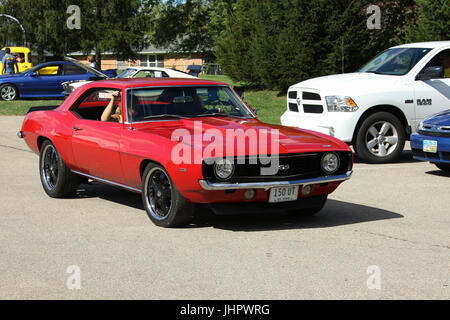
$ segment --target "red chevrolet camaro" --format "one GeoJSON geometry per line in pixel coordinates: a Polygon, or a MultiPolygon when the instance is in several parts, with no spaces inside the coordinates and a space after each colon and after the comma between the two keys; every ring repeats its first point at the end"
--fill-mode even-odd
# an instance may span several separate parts
{"type": "Polygon", "coordinates": [[[141,193],[144,206],[151,220],[158,226],[167,227],[183,225],[190,221],[198,204],[207,205],[217,214],[234,212],[291,211],[310,216],[322,209],[329,194],[352,175],[353,155],[348,146],[339,140],[316,132],[262,123],[257,118],[255,113],[234,90],[224,83],[202,80],[178,79],[124,79],[92,82],[77,89],[57,108],[31,108],[18,135],[24,139],[29,147],[40,156],[39,165],[42,185],[48,196],[57,198],[74,195],[79,184],[91,179],[141,193]]]}

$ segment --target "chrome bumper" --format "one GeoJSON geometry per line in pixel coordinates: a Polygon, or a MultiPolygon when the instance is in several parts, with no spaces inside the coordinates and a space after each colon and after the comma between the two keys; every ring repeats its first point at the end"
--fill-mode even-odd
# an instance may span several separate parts
{"type": "Polygon", "coordinates": [[[353,171],[348,171],[346,174],[334,176],[328,176],[317,178],[300,180],[284,181],[262,182],[240,183],[221,183],[223,182],[214,183],[203,180],[199,180],[200,186],[205,190],[213,191],[216,190],[228,190],[251,189],[262,189],[267,190],[271,188],[277,187],[290,186],[320,184],[324,183],[341,182],[348,180],[352,176],[353,171]]]}

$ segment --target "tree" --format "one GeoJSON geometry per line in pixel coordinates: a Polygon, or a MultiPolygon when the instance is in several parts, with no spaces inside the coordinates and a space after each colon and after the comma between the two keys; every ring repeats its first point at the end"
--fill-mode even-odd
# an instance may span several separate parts
{"type": "Polygon", "coordinates": [[[418,8],[416,16],[416,19],[412,20],[406,36],[408,42],[428,41],[449,40],[450,38],[450,2],[447,0],[415,0],[418,8]]]}
{"type": "Polygon", "coordinates": [[[224,32],[219,35],[216,41],[216,55],[223,71],[235,80],[242,81],[264,88],[284,90],[290,85],[309,78],[335,73],[356,71],[362,64],[379,52],[401,41],[403,35],[402,31],[411,11],[412,1],[385,0],[377,3],[382,13],[381,30],[368,30],[367,25],[367,7],[372,4],[372,0],[355,1],[333,0],[320,0],[312,2],[305,0],[272,1],[266,0],[253,1],[249,0],[237,0],[232,6],[225,19],[224,32]]]}
{"type": "Polygon", "coordinates": [[[118,0],[80,0],[76,1],[68,0],[5,0],[1,8],[1,12],[13,15],[21,21],[27,33],[27,39],[37,50],[42,62],[44,58],[44,50],[51,52],[58,57],[63,56],[72,51],[81,50],[86,53],[90,53],[93,49],[96,53],[97,67],[101,68],[101,56],[106,51],[111,51],[123,59],[136,58],[136,50],[145,45],[145,32],[148,23],[146,18],[147,14],[156,1],[148,0],[129,0],[125,2],[118,0]],[[70,29],[67,25],[67,20],[70,16],[66,9],[75,2],[80,9],[80,29],[70,29]]]}
{"type": "Polygon", "coordinates": [[[121,59],[135,59],[137,56],[136,51],[145,46],[145,31],[147,24],[145,14],[154,3],[154,1],[149,1],[129,0],[125,2],[117,0],[82,0],[80,6],[83,13],[81,30],[78,31],[80,42],[80,46],[83,52],[88,53],[95,50],[96,64],[100,70],[102,54],[109,50],[121,59]]]}

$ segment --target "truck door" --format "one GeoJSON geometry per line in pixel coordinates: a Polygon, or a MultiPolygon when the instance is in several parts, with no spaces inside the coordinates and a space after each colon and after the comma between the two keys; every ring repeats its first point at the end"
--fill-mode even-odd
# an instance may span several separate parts
{"type": "MultiPolygon", "coordinates": [[[[432,115],[448,109],[450,109],[450,77],[446,78],[444,74],[444,77],[437,79],[425,80],[414,80],[414,97],[415,95],[414,103],[416,111],[416,123],[412,126],[414,131],[419,122],[432,115]]],[[[419,73],[420,74],[426,67],[443,65],[440,56],[446,54],[450,54],[450,49],[443,50],[436,54],[419,73]]]]}

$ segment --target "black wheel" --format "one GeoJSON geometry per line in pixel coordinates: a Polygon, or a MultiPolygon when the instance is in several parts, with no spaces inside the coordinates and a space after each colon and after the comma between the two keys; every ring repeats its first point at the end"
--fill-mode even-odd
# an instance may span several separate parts
{"type": "Polygon", "coordinates": [[[162,227],[175,227],[185,225],[192,219],[193,213],[194,205],[184,198],[177,189],[167,172],[162,166],[153,163],[149,163],[144,172],[142,181],[142,198],[145,209],[149,217],[155,225],[162,227]]]}
{"type": "Polygon", "coordinates": [[[0,96],[2,100],[8,101],[12,101],[18,98],[18,92],[17,88],[13,85],[9,84],[5,84],[1,86],[0,87],[0,96]]]}
{"type": "Polygon", "coordinates": [[[399,157],[399,156],[403,150],[406,138],[406,134],[401,122],[397,117],[390,113],[386,112],[380,112],[372,115],[365,119],[358,131],[356,139],[356,151],[361,159],[369,163],[385,163],[390,162],[399,157]]]}
{"type": "Polygon", "coordinates": [[[66,165],[60,156],[60,155],[53,143],[47,140],[42,144],[40,155],[39,167],[41,182],[45,191],[50,197],[57,198],[66,197],[74,195],[79,184],[80,180],[78,176],[74,175],[66,165]]]}
{"type": "MultiPolygon", "coordinates": [[[[322,195],[324,196],[320,196],[314,197],[314,205],[310,207],[304,208],[294,211],[290,211],[289,213],[296,216],[306,217],[310,217],[313,216],[322,210],[326,203],[328,195],[322,195]]],[[[305,199],[306,202],[309,199],[305,199]]]]}
{"type": "Polygon", "coordinates": [[[445,172],[450,173],[450,164],[445,164],[437,163],[433,163],[437,166],[436,167],[445,172]]]}

